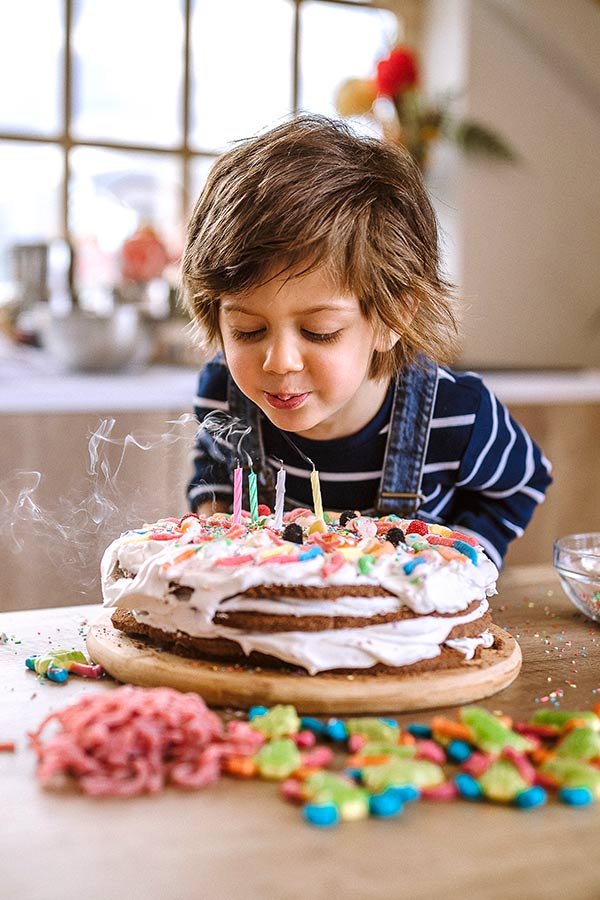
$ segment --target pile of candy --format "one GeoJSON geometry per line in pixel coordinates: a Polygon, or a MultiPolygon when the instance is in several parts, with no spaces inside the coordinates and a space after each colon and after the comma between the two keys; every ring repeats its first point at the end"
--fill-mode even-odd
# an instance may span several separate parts
{"type": "Polygon", "coordinates": [[[398,815],[406,802],[418,800],[447,801],[462,798],[473,801],[487,800],[526,809],[544,805],[550,793],[566,804],[585,807],[600,798],[600,703],[593,711],[573,712],[538,710],[530,722],[513,723],[505,716],[496,716],[476,706],[462,707],[457,721],[435,716],[429,725],[412,724],[403,732],[394,720],[378,718],[329,719],[326,723],[312,717],[299,717],[293,706],[253,707],[248,716],[251,727],[264,738],[261,746],[252,756],[232,755],[222,762],[225,773],[239,777],[258,777],[281,782],[280,789],[284,798],[302,806],[305,819],[315,826],[329,826],[370,816],[385,818],[398,815]],[[331,769],[338,755],[333,749],[349,752],[342,768],[331,769]]]}
{"type": "Polygon", "coordinates": [[[26,667],[37,674],[57,683],[66,683],[70,673],[87,678],[99,678],[105,673],[102,666],[89,663],[84,654],[76,650],[66,650],[58,649],[43,655],[32,655],[25,660],[26,667]]]}

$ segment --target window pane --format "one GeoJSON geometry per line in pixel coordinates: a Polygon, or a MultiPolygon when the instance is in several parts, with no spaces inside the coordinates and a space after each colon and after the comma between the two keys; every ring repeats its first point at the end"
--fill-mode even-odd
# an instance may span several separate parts
{"type": "Polygon", "coordinates": [[[217,3],[197,0],[192,17],[192,143],[196,149],[221,150],[228,142],[250,136],[288,114],[291,108],[293,4],[285,0],[221,0],[217,3]]]}
{"type": "Polygon", "coordinates": [[[46,135],[56,133],[60,120],[60,99],[62,95],[62,79],[61,74],[63,42],[61,0],[20,0],[16,3],[4,0],[0,36],[0,129],[26,133],[46,135]]]}
{"type": "Polygon", "coordinates": [[[181,140],[181,92],[183,61],[183,21],[179,0],[153,0],[151,5],[142,0],[76,0],[73,37],[74,133],[77,137],[172,146],[181,140]]]}
{"type": "Polygon", "coordinates": [[[63,172],[63,159],[61,150],[57,147],[19,143],[5,143],[0,146],[0,281],[9,281],[13,278],[12,248],[15,244],[46,242],[59,236],[61,231],[60,201],[61,191],[60,185],[63,172]]]}
{"type": "Polygon", "coordinates": [[[398,29],[398,19],[391,11],[379,9],[355,8],[307,0],[301,7],[301,34],[299,104],[303,110],[336,116],[334,101],[337,90],[341,83],[348,78],[369,78],[374,75],[376,62],[387,54],[395,42],[398,29]]]}
{"type": "Polygon", "coordinates": [[[203,157],[196,157],[191,160],[190,167],[190,196],[189,201],[188,218],[192,212],[199,195],[203,188],[209,173],[215,161],[215,158],[203,157]]]}
{"type": "Polygon", "coordinates": [[[79,286],[85,288],[115,285],[120,279],[119,253],[123,243],[140,225],[151,225],[174,256],[180,254],[183,238],[183,226],[180,213],[180,163],[176,157],[168,155],[107,150],[81,147],[71,151],[72,168],[70,221],[77,248],[77,274],[79,286]]]}

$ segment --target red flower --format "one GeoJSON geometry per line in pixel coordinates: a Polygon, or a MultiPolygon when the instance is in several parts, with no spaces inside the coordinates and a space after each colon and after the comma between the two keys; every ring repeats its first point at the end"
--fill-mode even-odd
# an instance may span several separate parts
{"type": "Polygon", "coordinates": [[[388,97],[392,97],[415,85],[417,81],[417,68],[415,58],[411,51],[405,48],[399,47],[391,51],[388,58],[381,61],[377,64],[377,69],[375,78],[379,94],[388,97]]]}
{"type": "Polygon", "coordinates": [[[141,282],[145,282],[160,276],[169,260],[167,251],[163,243],[151,226],[143,226],[124,242],[122,249],[122,274],[125,279],[141,282]]]}

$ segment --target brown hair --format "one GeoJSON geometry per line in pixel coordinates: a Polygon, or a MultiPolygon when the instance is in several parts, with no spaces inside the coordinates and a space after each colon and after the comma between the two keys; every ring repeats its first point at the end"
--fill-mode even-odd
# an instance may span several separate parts
{"type": "Polygon", "coordinates": [[[183,293],[205,344],[213,347],[220,339],[218,320],[220,296],[248,291],[284,271],[297,276],[324,265],[339,285],[356,296],[364,315],[376,326],[402,335],[392,351],[374,354],[369,375],[376,379],[393,376],[421,352],[439,362],[449,361],[455,353],[457,331],[451,286],[440,276],[436,218],[416,164],[406,152],[382,141],[357,135],[343,122],[314,115],[303,115],[257,137],[240,143],[217,160],[198,199],[189,224],[183,264],[183,293]]]}

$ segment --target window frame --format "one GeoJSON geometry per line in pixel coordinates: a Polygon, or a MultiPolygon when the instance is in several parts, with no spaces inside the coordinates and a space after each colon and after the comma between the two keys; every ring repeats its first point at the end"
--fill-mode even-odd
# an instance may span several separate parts
{"type": "MultiPolygon", "coordinates": [[[[71,153],[74,148],[85,147],[143,153],[161,154],[177,159],[181,173],[179,207],[182,225],[187,220],[191,206],[191,162],[195,159],[216,159],[220,155],[219,151],[192,148],[190,143],[192,78],[191,73],[191,24],[193,4],[208,0],[182,0],[184,21],[183,52],[184,56],[181,111],[181,142],[167,148],[149,143],[138,144],[125,141],[75,138],[72,133],[73,87],[72,41],[74,0],[63,0],[64,41],[62,67],[61,129],[53,135],[34,135],[17,131],[0,131],[0,141],[50,145],[61,149],[63,166],[61,182],[60,219],[62,233],[56,236],[73,243],[72,225],[69,220],[71,171],[71,153]]],[[[404,26],[405,37],[408,42],[418,27],[421,15],[420,0],[319,0],[319,2],[344,7],[386,9],[396,14],[404,26]]],[[[311,0],[281,0],[293,5],[293,39],[291,83],[292,91],[290,115],[295,116],[299,112],[300,54],[302,35],[302,7],[311,0]]]]}

